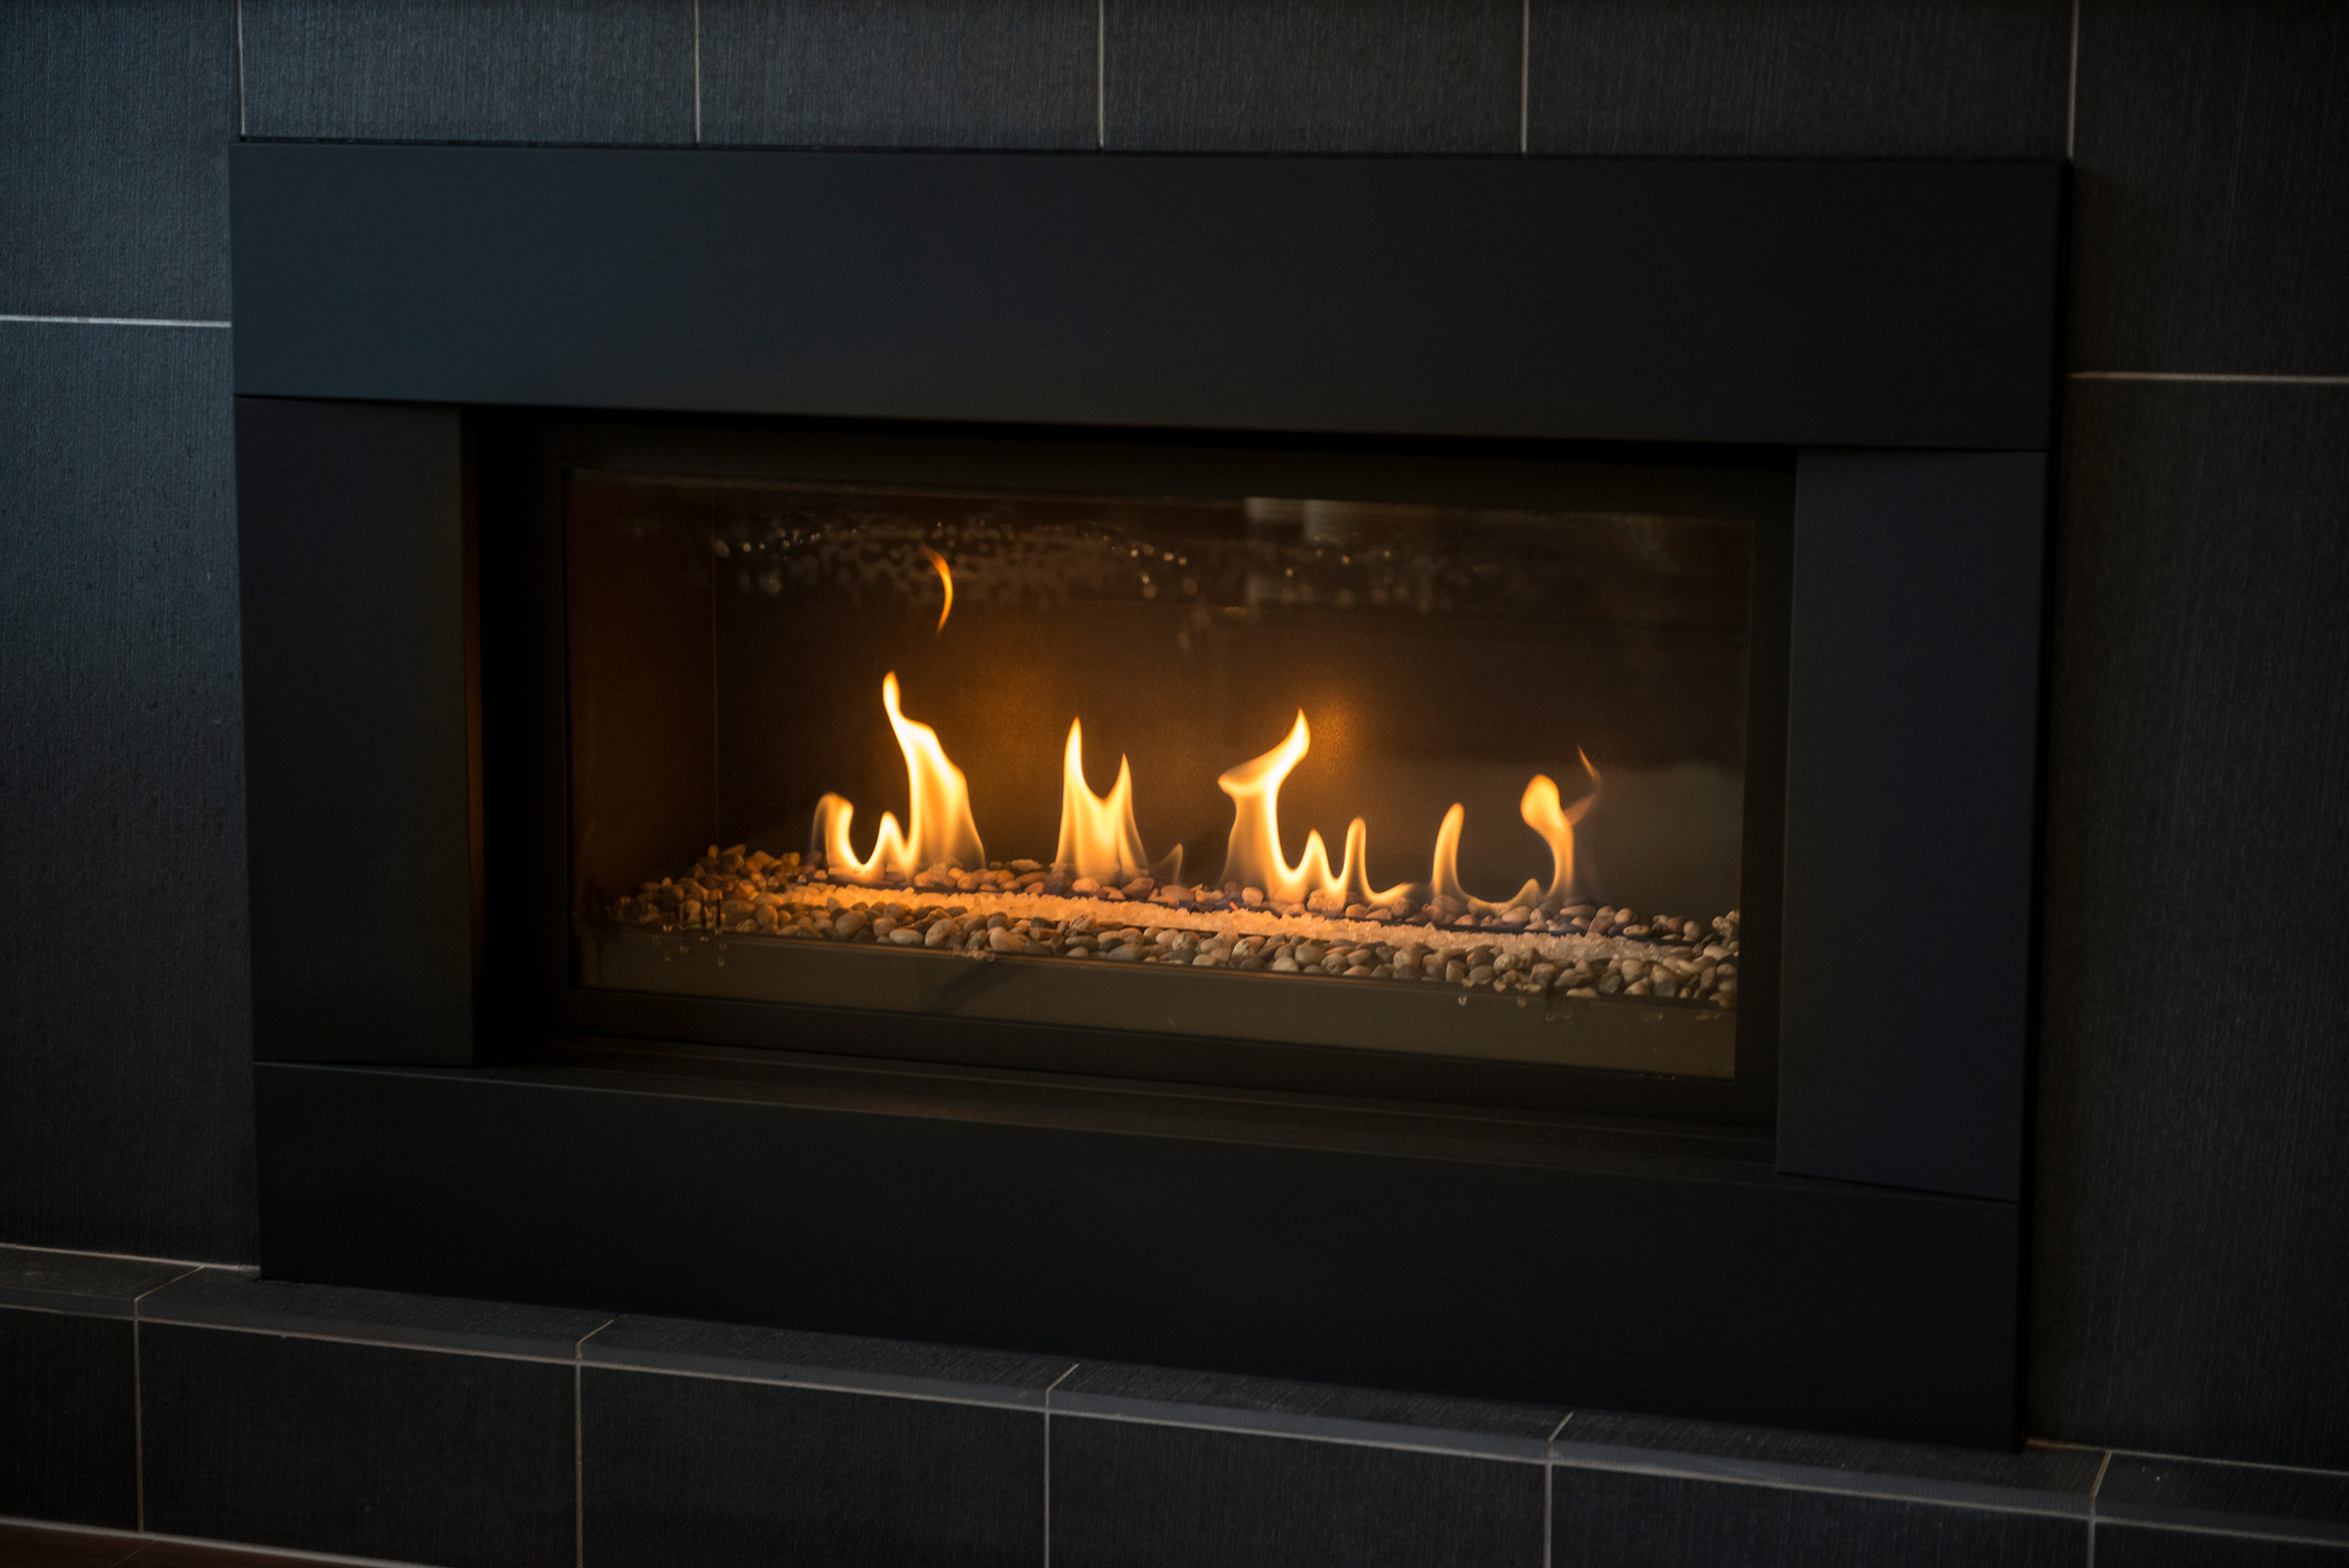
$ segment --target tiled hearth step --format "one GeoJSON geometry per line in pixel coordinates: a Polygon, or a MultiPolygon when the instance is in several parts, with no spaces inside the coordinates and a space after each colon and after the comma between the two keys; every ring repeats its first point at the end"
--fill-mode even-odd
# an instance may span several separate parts
{"type": "Polygon", "coordinates": [[[2023,1564],[2349,1566],[2349,1474],[2221,1464],[2051,1444],[2009,1455],[1114,1365],[1044,1356],[266,1282],[238,1269],[0,1247],[0,1521],[97,1527],[48,1552],[57,1563],[198,1563],[193,1540],[429,1564],[1041,1563],[1052,1564],[1247,1563],[1740,1565],[1823,1561],[2023,1564]]]}

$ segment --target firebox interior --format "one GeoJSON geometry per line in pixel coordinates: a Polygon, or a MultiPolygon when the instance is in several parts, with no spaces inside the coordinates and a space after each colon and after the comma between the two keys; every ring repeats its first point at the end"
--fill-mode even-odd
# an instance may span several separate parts
{"type": "Polygon", "coordinates": [[[1307,495],[1061,490],[578,466],[561,474],[573,979],[589,988],[1722,1078],[1735,1075],[1756,527],[1749,516],[1604,504],[1523,484],[1500,505],[1363,487],[1307,495]]]}

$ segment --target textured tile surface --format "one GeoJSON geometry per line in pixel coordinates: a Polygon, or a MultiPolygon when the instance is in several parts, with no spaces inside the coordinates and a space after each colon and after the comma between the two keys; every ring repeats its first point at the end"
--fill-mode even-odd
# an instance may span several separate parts
{"type": "Polygon", "coordinates": [[[1112,150],[1340,152],[1506,152],[1518,148],[1522,7],[1509,0],[1107,0],[1104,49],[1104,141],[1112,150]]]}
{"type": "Polygon", "coordinates": [[[150,1324],[140,1327],[148,1530],[166,1533],[449,1565],[566,1565],[574,1563],[574,1443],[572,1367],[503,1358],[326,1342],[215,1329],[150,1324]]]}
{"type": "Polygon", "coordinates": [[[15,0],[0,8],[0,62],[5,62],[6,86],[0,93],[0,313],[220,319],[228,314],[226,143],[234,133],[233,22],[230,0],[118,0],[100,5],[83,0],[15,0]]]}
{"type": "Polygon", "coordinates": [[[129,1317],[138,1298],[190,1272],[188,1265],[134,1259],[0,1246],[0,1304],[26,1306],[80,1314],[129,1317]]]}
{"type": "Polygon", "coordinates": [[[1724,1484],[1668,1477],[1559,1467],[1553,1473],[1551,1562],[1558,1568],[1868,1568],[1892,1563],[1909,1568],[1968,1568],[1991,1563],[2012,1568],[2052,1568],[2087,1563],[2086,1520],[1760,1486],[1724,1484]]]}
{"type": "Polygon", "coordinates": [[[905,1393],[1042,1408],[1047,1391],[1071,1366],[1066,1358],[933,1345],[647,1317],[621,1317],[594,1334],[583,1347],[584,1357],[591,1363],[905,1393]]]}
{"type": "Polygon", "coordinates": [[[2072,365],[2075,369],[2349,375],[2349,8],[2320,2],[2205,0],[2083,0],[2075,153],[2072,365]]]}
{"type": "Polygon", "coordinates": [[[1252,1568],[1255,1564],[1440,1567],[1510,1564],[1536,1568],[1542,1563],[1543,1468],[1534,1463],[1055,1415],[1051,1438],[1052,1563],[1059,1568],[1148,1564],[1178,1568],[1252,1568]]]}
{"type": "Polygon", "coordinates": [[[691,1563],[705,1568],[771,1563],[939,1568],[1038,1563],[1044,1529],[1042,1413],[591,1366],[583,1376],[583,1471],[586,1560],[607,1568],[691,1563]]]}
{"type": "Polygon", "coordinates": [[[1692,1474],[1751,1478],[1939,1501],[2085,1514],[2104,1454],[2094,1449],[2036,1448],[2013,1454],[1985,1449],[1878,1441],[1822,1434],[1578,1410],[1558,1434],[1552,1451],[1563,1461],[1608,1466],[1658,1464],[1692,1474]]]}
{"type": "Polygon", "coordinates": [[[2079,1441],[2323,1466],[2349,1465],[2349,1196],[2341,1129],[2349,1124],[2349,1065],[2332,984],[2349,940],[2349,822],[2333,782],[2349,773],[2349,641],[2340,630],[2349,581],[2349,389],[2085,381],[2072,383],[2055,568],[2031,1399],[2033,1430],[2079,1441]]]}
{"type": "Polygon", "coordinates": [[[2349,1568],[2349,1547],[2124,1524],[2099,1523],[2095,1539],[2096,1568],[2349,1568]]]}
{"type": "Polygon", "coordinates": [[[151,1322],[252,1328],[285,1333],[357,1338],[379,1343],[571,1360],[579,1341],[608,1322],[610,1314],[257,1279],[239,1270],[206,1269],[176,1281],[140,1303],[140,1316],[151,1322]]]}
{"type": "Polygon", "coordinates": [[[2329,1539],[2349,1548],[2349,1473],[2331,1473],[2116,1454],[2098,1490],[2098,1513],[2102,1518],[2225,1529],[2271,1534],[2302,1534],[2329,1539]]]}
{"type": "Polygon", "coordinates": [[[1565,1409],[1223,1374],[1105,1363],[1086,1363],[1054,1387],[1050,1400],[1055,1410],[1234,1427],[1244,1429],[1402,1443],[1539,1459],[1546,1456],[1548,1438],[1567,1417],[1565,1409]]]}
{"type": "Polygon", "coordinates": [[[136,1524],[136,1450],[132,1326],[126,1321],[0,1307],[0,1514],[125,1529],[136,1524]]]}
{"type": "Polygon", "coordinates": [[[1536,152],[1602,155],[2060,158],[2064,153],[2069,63],[2070,5],[2061,0],[1531,0],[1528,81],[1529,145],[1536,152]]]}
{"type": "Polygon", "coordinates": [[[0,324],[0,716],[11,755],[0,773],[0,856],[20,892],[0,915],[0,943],[10,955],[10,1023],[0,1061],[0,1234],[14,1241],[171,1257],[235,1260],[251,1255],[252,1136],[236,566],[233,502],[229,333],[217,330],[0,324]],[[101,867],[116,893],[81,895],[101,867]]]}
{"type": "Polygon", "coordinates": [[[691,0],[243,0],[243,133],[251,137],[442,141],[675,144],[693,141],[693,16],[691,0]]]}
{"type": "Polygon", "coordinates": [[[953,0],[922,5],[843,5],[825,0],[701,0],[701,132],[704,144],[1090,149],[1096,141],[1097,8],[1094,0],[953,0]]]}

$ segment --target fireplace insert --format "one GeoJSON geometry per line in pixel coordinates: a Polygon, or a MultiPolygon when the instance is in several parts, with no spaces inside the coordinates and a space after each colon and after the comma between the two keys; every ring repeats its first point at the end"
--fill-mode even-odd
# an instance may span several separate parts
{"type": "Polygon", "coordinates": [[[238,444],[264,1269],[279,1276],[1979,1442],[2013,1436],[2058,173],[2034,166],[756,154],[243,145],[235,151],[238,444]]]}

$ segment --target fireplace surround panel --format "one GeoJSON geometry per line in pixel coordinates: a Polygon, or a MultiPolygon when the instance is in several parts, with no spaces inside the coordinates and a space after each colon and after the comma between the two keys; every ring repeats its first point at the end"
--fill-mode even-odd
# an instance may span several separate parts
{"type": "MultiPolygon", "coordinates": [[[[2013,1436],[2057,172],[2044,167],[774,155],[246,146],[235,154],[238,410],[264,1269],[285,1277],[721,1317],[2001,1444],[2013,1436]],[[1309,717],[1362,701],[1341,677],[1434,635],[1386,680],[1436,731],[1426,802],[1461,794],[1444,760],[1488,744],[1526,820],[1505,855],[1472,805],[1457,880],[1419,794],[1370,814],[1367,876],[1286,882],[1288,853],[1245,860],[1248,746],[1150,750],[1236,690],[1309,717]],[[1588,877],[1637,854],[1557,825],[1609,769],[1565,743],[1581,726],[1619,746],[1619,801],[1652,765],[1712,754],[1735,837],[1709,862],[1740,913],[1676,907],[1669,928],[1588,877]],[[1578,636],[1618,686],[1684,666],[1737,699],[1704,740],[1686,715],[1545,720],[1531,748],[1413,691],[1490,643],[1534,679],[1578,636]],[[1052,640],[1007,584],[1044,571],[1054,616],[1156,639],[1145,658],[1071,637],[1050,712],[999,722],[944,687],[957,635],[1002,658],[1052,640]],[[1547,600],[1615,607],[1565,626],[1459,589],[1462,619],[1376,620],[1365,559],[1516,580],[1555,556],[1547,600]],[[871,823],[962,764],[985,851],[884,857],[871,823]],[[1075,706],[1135,761],[1128,849],[1104,795],[1094,876],[1068,851],[1070,811],[1113,777],[1118,754],[1056,751],[1075,706]],[[1105,694],[1172,664],[1176,704],[1137,730],[1105,694]],[[1602,1058],[1589,1043],[1625,1019],[1651,1056],[1602,1058]],[[923,773],[899,701],[954,760],[923,773]],[[825,610],[854,566],[881,610],[825,610]],[[617,850],[581,836],[631,798],[617,850]],[[1164,997],[1164,1024],[1118,1026],[1141,994],[1164,997]]],[[[1295,795],[1339,864],[1344,825],[1305,771],[1295,795]]]]}

